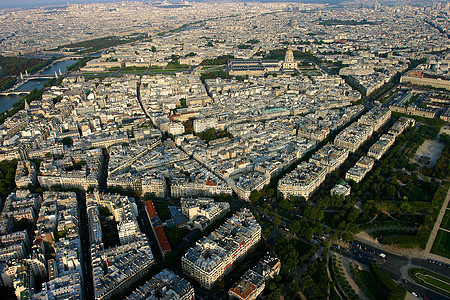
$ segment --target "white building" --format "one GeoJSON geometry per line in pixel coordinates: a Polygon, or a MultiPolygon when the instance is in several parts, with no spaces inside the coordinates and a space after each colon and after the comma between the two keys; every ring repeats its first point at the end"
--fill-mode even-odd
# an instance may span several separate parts
{"type": "Polygon", "coordinates": [[[280,180],[278,184],[278,191],[283,193],[284,197],[295,196],[303,196],[306,200],[316,190],[325,179],[327,172],[326,166],[319,164],[311,162],[304,162],[298,165],[296,169],[289,173],[280,180]]]}
{"type": "Polygon", "coordinates": [[[216,220],[222,218],[226,213],[230,211],[230,204],[226,202],[214,202],[214,199],[208,198],[181,198],[181,207],[183,215],[193,223],[194,227],[201,230],[205,229],[208,225],[212,223],[216,220]]]}
{"type": "Polygon", "coordinates": [[[373,167],[374,163],[374,159],[367,156],[364,156],[359,159],[355,165],[348,170],[345,176],[346,181],[347,180],[353,180],[357,183],[359,183],[373,167]]]}
{"type": "Polygon", "coordinates": [[[143,286],[137,288],[131,295],[126,298],[126,300],[157,299],[168,299],[187,300],[191,300],[195,298],[194,288],[190,282],[185,279],[166,269],[164,269],[159,273],[154,276],[151,280],[146,282],[143,286]]]}
{"type": "Polygon", "coordinates": [[[261,226],[257,223],[250,210],[243,208],[226,221],[223,225],[207,237],[203,238],[199,241],[182,256],[182,269],[185,274],[199,282],[202,287],[209,289],[219,280],[231,271],[235,262],[239,259],[247,254],[247,252],[257,244],[261,238],[261,226]]]}
{"type": "Polygon", "coordinates": [[[184,125],[180,123],[176,122],[171,122],[168,126],[168,133],[174,135],[174,136],[178,135],[182,135],[185,131],[184,125]]]}
{"type": "Polygon", "coordinates": [[[203,132],[204,131],[211,128],[217,128],[218,126],[218,122],[217,118],[204,118],[200,119],[195,119],[193,122],[193,129],[195,133],[203,132]]]}

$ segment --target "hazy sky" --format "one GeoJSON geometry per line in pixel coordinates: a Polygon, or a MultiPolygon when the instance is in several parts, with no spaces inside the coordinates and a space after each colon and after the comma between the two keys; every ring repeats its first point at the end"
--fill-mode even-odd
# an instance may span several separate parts
{"type": "MultiPolygon", "coordinates": [[[[61,5],[69,3],[71,4],[80,3],[107,2],[130,1],[137,1],[152,2],[154,1],[161,2],[164,0],[0,0],[0,8],[13,8],[22,7],[26,8],[50,5],[61,5]]],[[[249,1],[272,2],[292,2],[315,3],[335,3],[347,1],[352,1],[350,0],[237,0],[242,2],[249,1]]],[[[432,2],[432,0],[399,0],[400,2],[405,3],[423,3],[432,2]]],[[[387,2],[395,2],[395,0],[391,1],[387,0],[378,0],[384,4],[387,2]]],[[[169,0],[169,2],[180,2],[183,0],[169,0]]],[[[439,2],[445,2],[448,0],[433,0],[439,2]]],[[[213,0],[193,0],[196,1],[215,1],[213,0]]]]}
{"type": "MultiPolygon", "coordinates": [[[[164,0],[0,0],[0,8],[15,8],[22,7],[26,8],[42,6],[51,5],[60,5],[70,3],[70,4],[81,3],[106,2],[132,1],[157,2],[161,2],[164,0]]],[[[332,2],[349,1],[347,0],[239,0],[243,2],[248,1],[273,2],[305,2],[303,3],[312,2],[317,2],[321,3],[326,2],[332,2]]],[[[167,0],[170,2],[181,2],[184,0],[167,0]]],[[[215,1],[213,0],[194,0],[197,1],[215,1]]]]}
{"type": "Polygon", "coordinates": [[[103,2],[112,2],[115,0],[15,0],[17,1],[11,0],[0,0],[0,6],[1,8],[10,7],[29,7],[38,6],[49,5],[53,5],[57,4],[58,5],[70,3],[70,4],[77,3],[82,3],[103,2]]]}

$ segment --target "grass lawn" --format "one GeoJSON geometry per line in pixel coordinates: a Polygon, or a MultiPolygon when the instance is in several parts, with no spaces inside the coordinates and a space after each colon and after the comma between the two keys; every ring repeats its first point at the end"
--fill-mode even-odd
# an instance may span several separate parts
{"type": "Polygon", "coordinates": [[[447,283],[441,280],[430,275],[426,274],[417,273],[416,276],[418,278],[430,284],[446,291],[450,291],[450,284],[447,283]]]}
{"type": "Polygon", "coordinates": [[[434,290],[446,295],[450,297],[450,278],[445,277],[427,270],[417,268],[413,268],[408,271],[409,275],[418,283],[431,288],[434,290]]]}
{"type": "Polygon", "coordinates": [[[147,70],[127,70],[125,69],[121,71],[121,73],[126,74],[141,74],[145,72],[147,70]]]}
{"type": "Polygon", "coordinates": [[[450,258],[450,233],[442,230],[439,230],[438,232],[432,248],[430,252],[447,258],[450,258]]]}
{"type": "Polygon", "coordinates": [[[218,66],[205,66],[201,69],[206,70],[211,70],[215,69],[220,70],[224,70],[225,68],[224,66],[220,65],[218,66]]]}
{"type": "Polygon", "coordinates": [[[115,71],[113,72],[99,72],[97,73],[93,72],[87,73],[83,73],[82,76],[106,76],[111,75],[115,73],[115,71]]]}
{"type": "Polygon", "coordinates": [[[444,216],[440,225],[440,228],[444,228],[445,229],[450,230],[450,210],[446,210],[446,212],[444,216]]]}
{"type": "Polygon", "coordinates": [[[152,74],[159,74],[174,73],[189,70],[187,69],[160,69],[158,70],[154,69],[150,69],[149,73],[152,74]]]}
{"type": "Polygon", "coordinates": [[[318,71],[309,71],[309,73],[308,71],[309,75],[314,76],[322,76],[322,73],[318,71]]]}

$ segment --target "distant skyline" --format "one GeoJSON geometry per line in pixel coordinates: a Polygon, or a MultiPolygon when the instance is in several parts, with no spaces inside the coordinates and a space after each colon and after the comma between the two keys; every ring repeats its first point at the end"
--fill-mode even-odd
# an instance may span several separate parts
{"type": "MultiPolygon", "coordinates": [[[[162,2],[166,0],[20,0],[16,2],[9,0],[0,0],[0,9],[9,8],[31,8],[36,7],[58,5],[84,3],[97,3],[120,2],[131,2],[135,1],[142,2],[162,2]]],[[[336,4],[342,2],[349,2],[353,0],[237,0],[243,2],[288,2],[311,3],[325,3],[336,4]]],[[[403,3],[407,2],[411,4],[426,4],[429,0],[383,0],[377,0],[381,3],[391,5],[396,2],[403,3]]],[[[187,0],[194,2],[213,2],[216,0],[187,0]]],[[[175,3],[184,2],[184,0],[168,0],[168,2],[175,3]]],[[[447,2],[447,0],[435,0],[435,2],[447,2]]]]}
{"type": "MultiPolygon", "coordinates": [[[[122,1],[127,2],[131,2],[135,1],[142,2],[162,2],[166,0],[20,0],[16,2],[9,0],[0,0],[0,9],[7,8],[29,8],[45,6],[70,4],[85,3],[97,3],[120,2],[122,1]]],[[[350,1],[352,0],[239,0],[245,2],[291,2],[314,3],[336,3],[350,1]]],[[[187,0],[194,2],[213,2],[216,0],[187,0]]],[[[168,2],[177,3],[184,2],[184,0],[168,0],[168,2]]]]}
{"type": "Polygon", "coordinates": [[[52,5],[63,5],[69,3],[69,4],[84,3],[117,2],[123,0],[21,0],[16,2],[8,0],[0,0],[0,8],[26,8],[43,6],[52,5]]]}

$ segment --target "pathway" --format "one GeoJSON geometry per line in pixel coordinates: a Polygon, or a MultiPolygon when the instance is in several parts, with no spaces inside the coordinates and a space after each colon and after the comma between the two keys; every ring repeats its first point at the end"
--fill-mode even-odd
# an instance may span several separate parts
{"type": "Polygon", "coordinates": [[[356,235],[355,236],[355,240],[357,241],[359,240],[369,245],[379,249],[380,251],[395,254],[393,255],[406,256],[404,255],[420,258],[424,258],[423,255],[423,251],[417,248],[401,248],[397,249],[393,247],[382,244],[376,241],[367,233],[363,231],[356,235]]]}
{"type": "MultiPolygon", "coordinates": [[[[333,281],[333,278],[330,271],[329,267],[331,254],[329,252],[327,255],[327,264],[326,269],[328,277],[330,281],[333,281]]],[[[336,285],[333,285],[333,288],[335,292],[339,297],[342,300],[343,300],[343,298],[337,288],[336,285]]],[[[329,293],[330,291],[330,286],[332,285],[329,285],[329,293]]]]}
{"type": "Polygon", "coordinates": [[[347,257],[341,255],[341,259],[343,267],[345,277],[347,281],[358,296],[363,300],[370,300],[362,291],[356,283],[351,275],[350,267],[350,263],[351,259],[347,257]]]}
{"type": "Polygon", "coordinates": [[[447,191],[447,195],[445,200],[442,206],[436,221],[433,229],[428,240],[424,253],[424,257],[425,256],[429,258],[434,259],[450,264],[450,259],[437,255],[430,253],[431,250],[435,239],[444,216],[450,201],[450,189],[447,191]]]}

